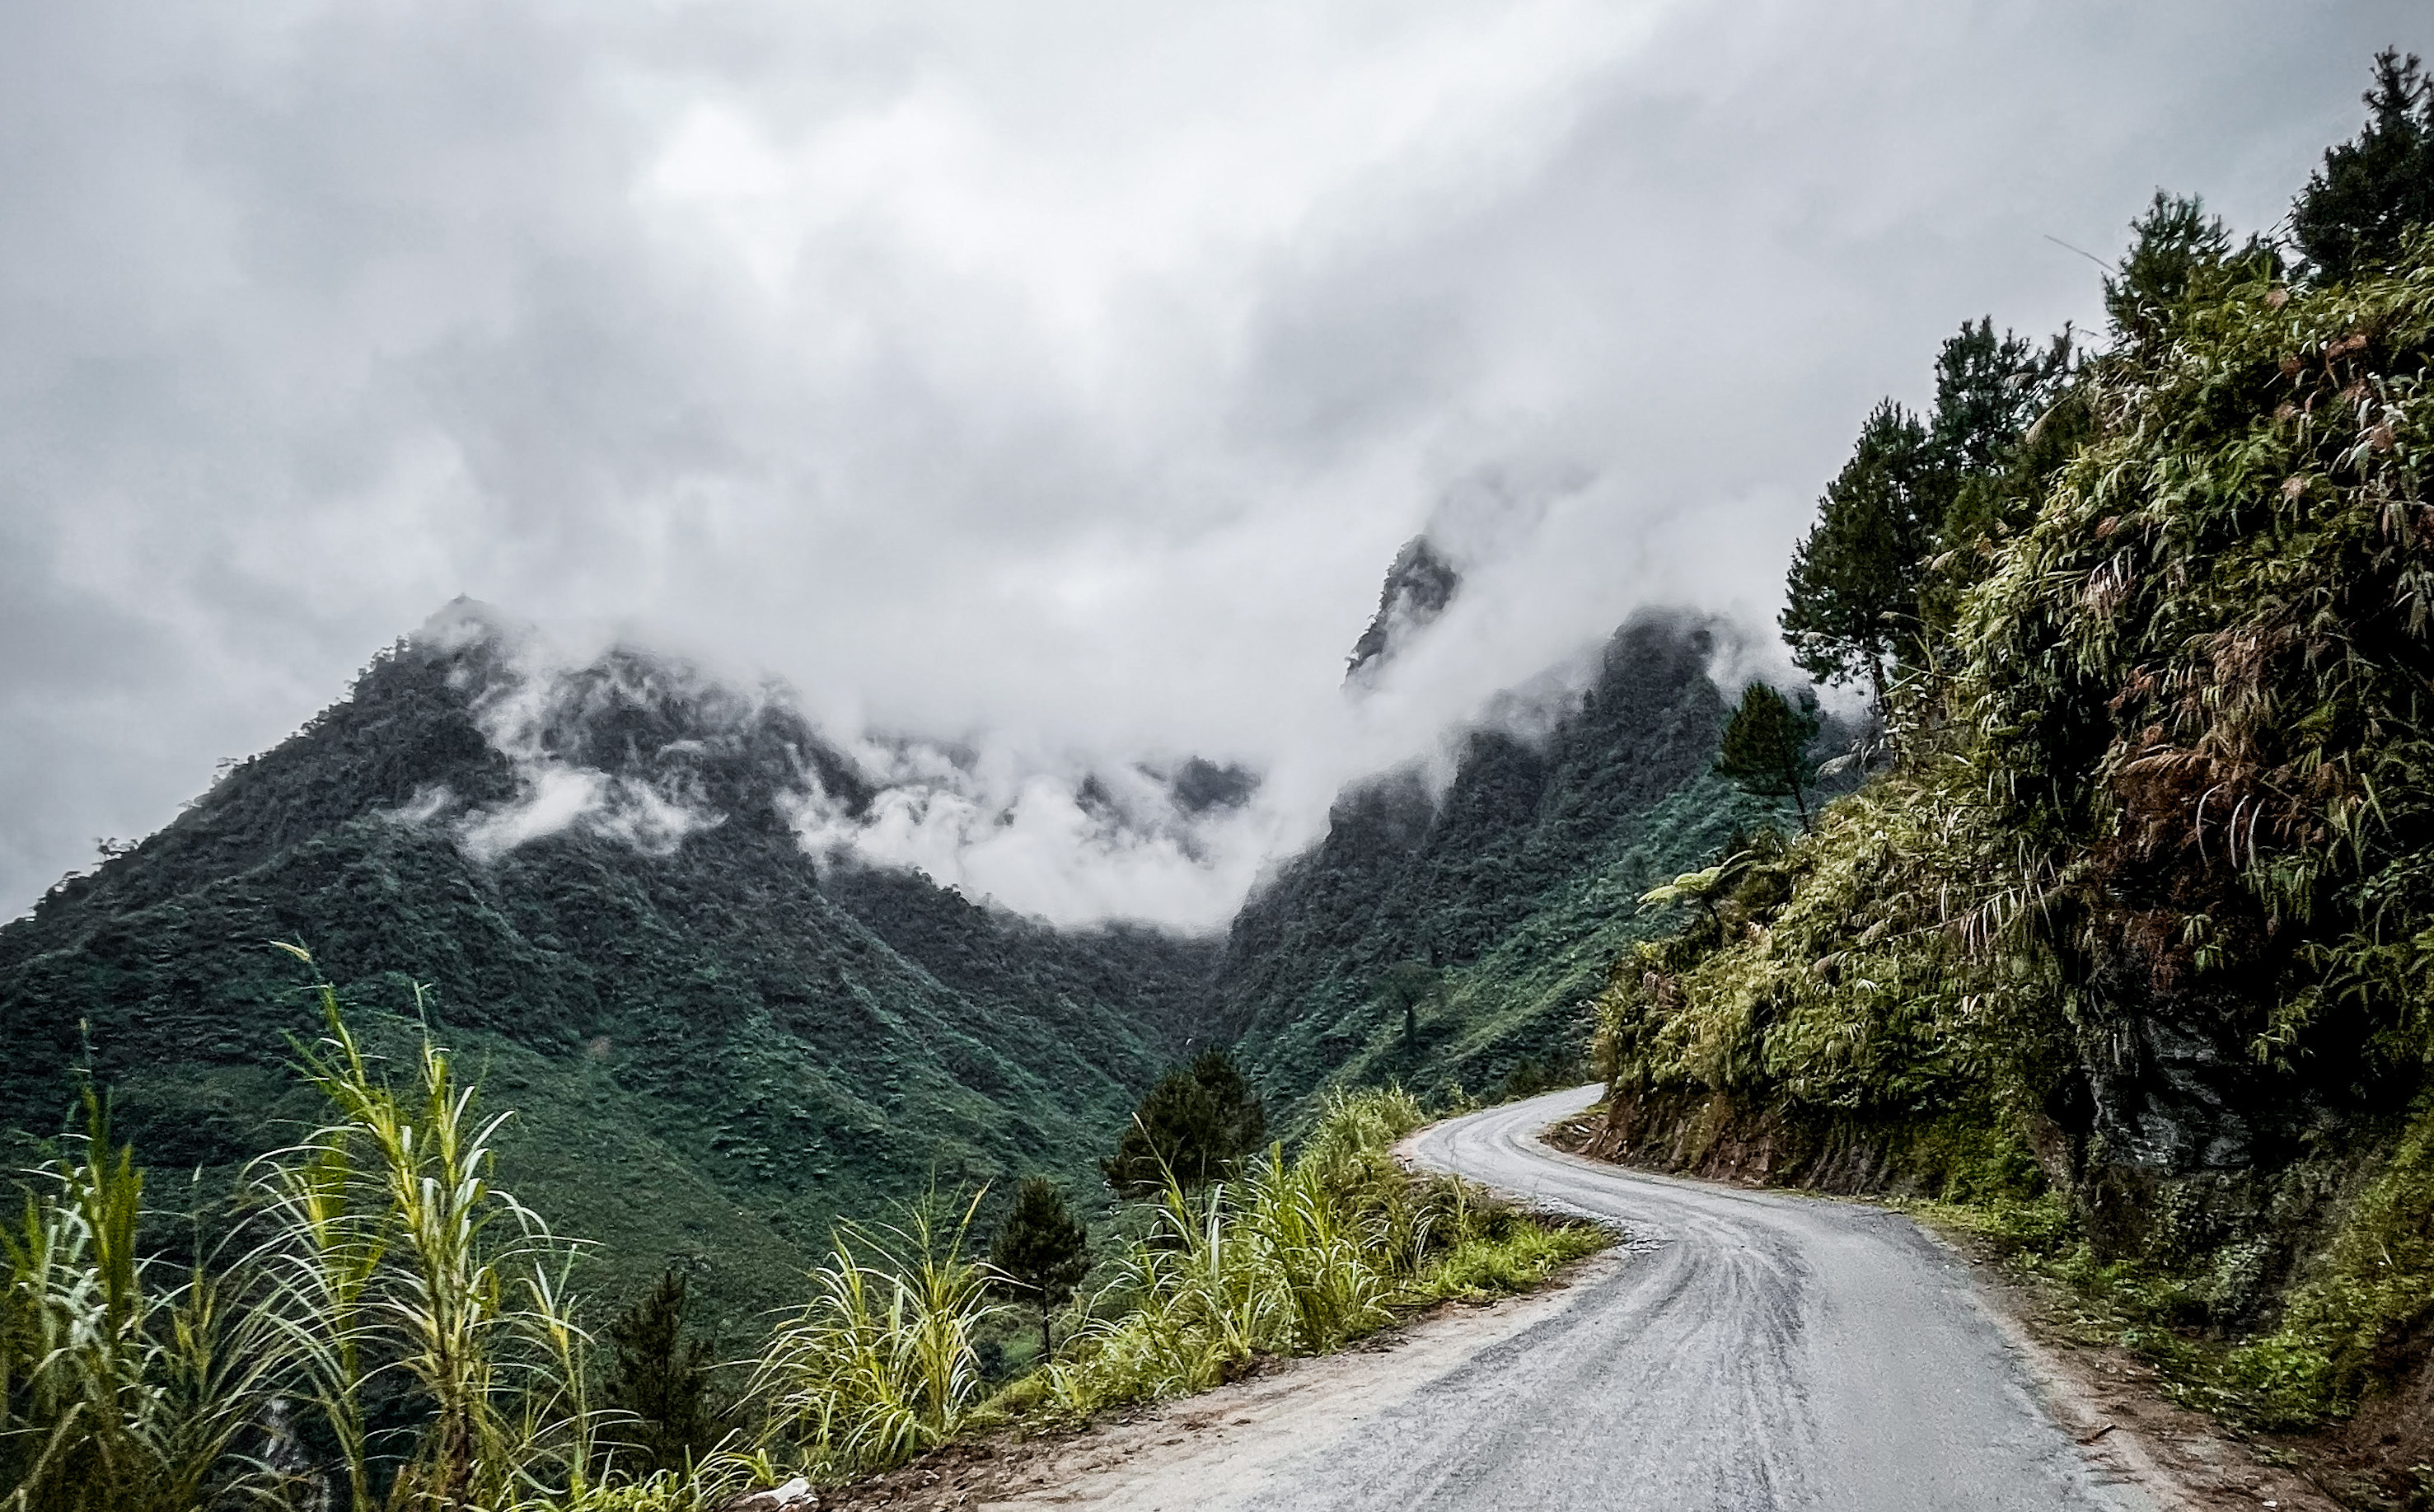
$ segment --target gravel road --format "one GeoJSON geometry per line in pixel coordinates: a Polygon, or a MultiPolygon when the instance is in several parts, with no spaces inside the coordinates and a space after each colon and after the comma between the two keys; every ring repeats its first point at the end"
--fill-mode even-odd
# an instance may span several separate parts
{"type": "Polygon", "coordinates": [[[1559,1154],[1537,1142],[1539,1129],[1592,1102],[1597,1089],[1582,1089],[1488,1110],[1426,1130],[1411,1147],[1420,1163],[1623,1225],[1653,1248],[1567,1295],[1567,1305],[1368,1420],[1302,1466],[1282,1466],[1241,1495],[1211,1498],[1206,1507],[1486,1509],[1586,1505],[1678,1508],[2053,1509],[2144,1505],[2142,1495],[2103,1485],[2076,1444],[2038,1406],[2027,1373],[1973,1294],[1966,1267],[1899,1215],[1869,1207],[1669,1179],[1559,1154]]]}
{"type": "MultiPolygon", "coordinates": [[[[1862,1512],[2182,1508],[2198,1504],[2122,1471],[2122,1433],[2084,1450],[2040,1407],[2030,1371],[1976,1294],[1966,1266],[1898,1214],[1860,1205],[1668,1179],[1553,1152],[1535,1138],[1542,1127],[1588,1105],[1598,1089],[1585,1088],[1488,1110],[1424,1130],[1406,1148],[1420,1163],[1627,1227],[1630,1248],[1587,1262],[1568,1285],[1422,1324],[1389,1349],[1305,1361],[1082,1435],[991,1489],[957,1490],[951,1466],[923,1477],[949,1504],[1018,1512],[1479,1512],[1492,1509],[1645,1508],[1674,1512],[1832,1508],[1862,1512]]],[[[2273,1506],[2271,1493],[2247,1492],[2235,1504],[2273,1506]]]]}

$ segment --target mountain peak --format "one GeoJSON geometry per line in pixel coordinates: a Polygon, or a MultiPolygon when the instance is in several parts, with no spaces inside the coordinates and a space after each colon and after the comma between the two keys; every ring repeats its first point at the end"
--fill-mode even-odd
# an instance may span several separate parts
{"type": "Polygon", "coordinates": [[[1461,584],[1461,574],[1424,533],[1404,543],[1387,572],[1376,615],[1355,644],[1347,664],[1346,686],[1363,682],[1408,644],[1411,637],[1437,618],[1450,602],[1461,584]]]}

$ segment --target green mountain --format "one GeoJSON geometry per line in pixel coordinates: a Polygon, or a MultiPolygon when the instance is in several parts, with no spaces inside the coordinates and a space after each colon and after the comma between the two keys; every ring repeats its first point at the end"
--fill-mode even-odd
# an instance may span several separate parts
{"type": "Polygon", "coordinates": [[[1552,1070],[1577,1063],[1586,1045],[1587,1011],[1618,953],[1655,927],[1636,906],[1646,888],[1718,854],[1737,829],[1787,821],[1791,804],[1751,798],[1710,771],[1728,708],[1707,672],[1716,651],[1713,627],[1688,619],[1651,615],[1626,626],[1604,646],[1588,690],[1513,730],[1483,728],[1465,736],[1449,784],[1433,793],[1417,768],[1392,774],[1346,793],[1332,811],[1328,833],[1250,900],[1232,925],[1218,983],[1215,1022],[1239,1040],[1239,1054],[1263,1093],[1291,1105],[1328,1086],[1398,1079],[1425,1091],[1492,1089],[1529,1065],[1552,1070]]]}
{"type": "Polygon", "coordinates": [[[1190,1040],[1217,946],[1128,927],[1068,933],[977,905],[916,875],[818,867],[798,844],[781,799],[812,781],[849,810],[870,797],[856,771],[783,706],[742,698],[655,659],[622,652],[548,690],[528,685],[492,633],[403,642],[364,672],[351,695],[279,747],[236,767],[169,827],[90,874],[64,883],[0,936],[0,1126],[37,1133],[60,1129],[79,1067],[111,1094],[119,1127],[156,1169],[197,1168],[214,1181],[314,1116],[284,1070],[288,1038],[317,1029],[299,967],[264,941],[302,940],[359,1010],[417,1013],[409,971],[431,988],[419,1012],[488,1065],[486,1095],[519,1113],[505,1143],[512,1187],[568,1229],[597,1240],[606,1290],[629,1293],[670,1261],[700,1271],[706,1299],[732,1318],[785,1299],[836,1216],[877,1213],[923,1189],[1045,1170],[1086,1183],[1137,1096],[1190,1040]],[[594,802],[590,820],[479,859],[466,822],[550,801],[572,782],[594,802]],[[493,737],[512,716],[519,762],[493,737]]]}
{"type": "MultiPolygon", "coordinates": [[[[304,942],[377,1044],[424,1020],[486,1066],[485,1096],[518,1114],[502,1145],[513,1189],[569,1230],[597,1241],[595,1290],[630,1297],[673,1263],[717,1314],[735,1321],[787,1299],[836,1217],[877,1214],[919,1192],[1047,1171],[1096,1193],[1096,1164],[1158,1073],[1200,1048],[1233,1042],[1285,1130],[1322,1087],[1397,1079],[1428,1089],[1497,1084],[1521,1065],[1575,1062],[1605,962],[1645,929],[1635,897],[1774,810],[1707,775],[1725,706],[1707,678],[1711,631],[1693,623],[1645,619],[1613,639],[1586,695],[1468,736],[1443,793],[1403,772],[1346,793],[1322,843],[1284,866],[1221,938],[1187,939],[1135,926],[1065,931],[973,902],[920,875],[808,854],[801,836],[805,794],[850,820],[880,799],[868,777],[781,701],[740,696],[668,661],[623,650],[572,674],[529,671],[509,634],[462,605],[375,660],[344,698],[278,747],[234,767],[161,833],[56,888],[0,938],[0,1127],[22,1143],[61,1130],[88,1076],[147,1163],[217,1184],[315,1116],[287,1072],[291,1039],[316,1033],[308,971],[267,941],[304,942]]],[[[1157,780],[1181,820],[1250,799],[1251,775],[1193,761],[1157,780]]]]}

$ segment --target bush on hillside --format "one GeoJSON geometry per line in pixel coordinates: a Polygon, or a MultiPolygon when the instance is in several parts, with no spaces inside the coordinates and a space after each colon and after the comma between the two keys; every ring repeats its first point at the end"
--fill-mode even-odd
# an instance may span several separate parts
{"type": "Polygon", "coordinates": [[[1263,1104],[1224,1051],[1210,1049],[1190,1066],[1169,1072],[1142,1097],[1113,1155],[1102,1163],[1107,1183],[1119,1195],[1137,1198],[1152,1195],[1173,1181],[1194,1189],[1226,1176],[1266,1140],[1263,1104]]]}

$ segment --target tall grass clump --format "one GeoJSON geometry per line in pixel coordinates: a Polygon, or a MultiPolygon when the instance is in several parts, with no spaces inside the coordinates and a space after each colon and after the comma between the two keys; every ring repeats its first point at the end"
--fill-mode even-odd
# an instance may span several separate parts
{"type": "Polygon", "coordinates": [[[494,1182],[494,1139],[507,1115],[478,1116],[475,1094],[426,1035],[404,1084],[393,1086],[344,1022],[334,988],[319,986],[324,1037],[300,1051],[300,1073],[327,1099],[330,1122],[249,1168],[217,1243],[196,1242],[181,1261],[146,1249],[142,1179],[129,1147],[111,1145],[102,1101],[88,1094],[88,1129],[68,1153],[32,1173],[20,1213],[0,1234],[0,1504],[8,1512],[182,1512],[241,1504],[391,1512],[504,1512],[596,1503],[606,1419],[587,1402],[587,1338],[574,1323],[564,1283],[575,1249],[494,1182]]]}
{"type": "Polygon", "coordinates": [[[565,1281],[576,1249],[494,1181],[495,1137],[511,1114],[479,1115],[475,1090],[459,1080],[449,1054],[423,1037],[403,1089],[380,1075],[323,987],[324,1038],[300,1055],[300,1072],[335,1115],[299,1144],[257,1161],[248,1185],[267,1237],[247,1258],[290,1357],[284,1385],[312,1405],[352,1506],[502,1507],[549,1490],[578,1498],[598,1475],[601,1422],[586,1399],[586,1336],[574,1322],[565,1281]],[[369,1397],[404,1398],[411,1426],[375,1434],[368,1414],[369,1397]]]}
{"type": "Polygon", "coordinates": [[[748,1395],[765,1404],[767,1441],[790,1449],[812,1473],[833,1479],[884,1468],[943,1443],[965,1426],[985,1392],[977,1348],[981,1326],[1006,1310],[988,1297],[989,1270],[969,1256],[967,1244],[977,1194],[952,1223],[946,1221],[934,1197],[913,1208],[901,1225],[841,1225],[830,1261],[812,1274],[814,1297],[802,1312],[780,1327],[755,1370],[748,1395]]]}
{"type": "Polygon", "coordinates": [[[144,1180],[127,1146],[112,1146],[102,1104],[88,1094],[86,1132],[68,1154],[34,1171],[19,1214],[0,1234],[0,1480],[9,1512],[163,1512],[219,1504],[267,1483],[266,1467],[243,1462],[231,1451],[262,1435],[269,1378],[279,1358],[258,1314],[231,1306],[222,1284],[197,1267],[174,1279],[137,1246],[144,1180]]]}
{"type": "Polygon", "coordinates": [[[1410,1093],[1392,1089],[1331,1095],[1315,1130],[1291,1160],[1275,1145],[1236,1180],[1190,1193],[1173,1181],[1157,1206],[1152,1232],[1134,1243],[1061,1356],[1012,1394],[1078,1418],[1117,1402],[1169,1397],[1204,1389],[1239,1373],[1259,1356],[1323,1353],[1386,1325],[1400,1309],[1464,1294],[1532,1285],[1558,1264],[1603,1245],[1596,1230],[1551,1228],[1500,1206],[1476,1202],[1457,1181],[1413,1178],[1393,1159],[1393,1145],[1428,1120],[1410,1093]]]}

